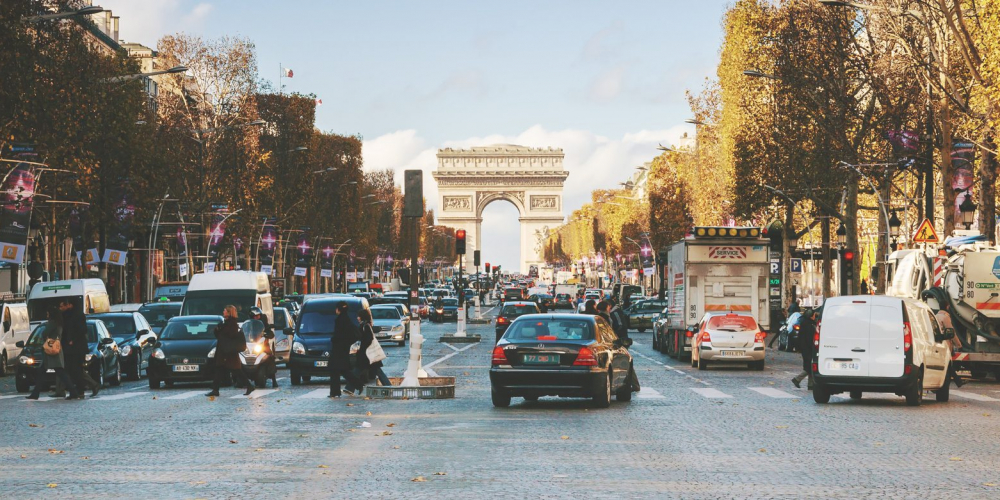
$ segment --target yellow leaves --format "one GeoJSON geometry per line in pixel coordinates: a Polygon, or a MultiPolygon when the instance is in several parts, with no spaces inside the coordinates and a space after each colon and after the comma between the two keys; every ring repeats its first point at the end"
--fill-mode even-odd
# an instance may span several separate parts
{"type": "Polygon", "coordinates": [[[437,476],[445,476],[448,474],[445,472],[435,472],[434,475],[437,476]]]}
{"type": "Polygon", "coordinates": [[[37,428],[42,427],[41,425],[32,423],[29,423],[28,426],[32,428],[37,428]]]}
{"type": "Polygon", "coordinates": [[[238,441],[233,439],[231,439],[230,438],[229,443],[234,444],[238,444],[238,441]]]}
{"type": "Polygon", "coordinates": [[[59,485],[56,483],[48,483],[47,486],[49,488],[55,488],[59,485]]]}
{"type": "Polygon", "coordinates": [[[568,440],[569,438],[569,436],[564,435],[559,438],[562,440],[568,440]]]}
{"type": "Polygon", "coordinates": [[[949,458],[949,461],[957,462],[959,461],[963,461],[963,459],[962,458],[953,456],[949,458]]]}
{"type": "Polygon", "coordinates": [[[53,449],[48,449],[48,452],[51,454],[64,454],[64,452],[63,450],[53,449]]]}
{"type": "Polygon", "coordinates": [[[425,482],[428,480],[422,476],[418,476],[411,479],[411,482],[425,482]]]}
{"type": "Polygon", "coordinates": [[[330,467],[326,465],[318,465],[317,468],[323,469],[327,469],[330,467]]]}
{"type": "Polygon", "coordinates": [[[397,425],[394,423],[390,423],[385,426],[392,428],[393,427],[397,425]]]}

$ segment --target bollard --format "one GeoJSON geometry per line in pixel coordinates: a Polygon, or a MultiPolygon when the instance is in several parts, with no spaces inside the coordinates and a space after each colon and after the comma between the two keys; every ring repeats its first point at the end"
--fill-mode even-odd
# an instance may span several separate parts
{"type": "Polygon", "coordinates": [[[402,381],[400,385],[407,387],[419,387],[419,378],[428,376],[422,367],[422,345],[424,338],[421,334],[419,320],[416,323],[411,325],[410,346],[409,361],[402,381]]]}
{"type": "Polygon", "coordinates": [[[480,299],[477,295],[477,297],[475,297],[475,312],[476,320],[481,320],[482,318],[480,307],[480,299]]]}

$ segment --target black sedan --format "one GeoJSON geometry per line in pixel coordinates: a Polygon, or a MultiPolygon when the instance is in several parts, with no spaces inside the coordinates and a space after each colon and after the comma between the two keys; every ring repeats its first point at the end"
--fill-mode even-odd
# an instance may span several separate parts
{"type": "Polygon", "coordinates": [[[534,302],[522,301],[516,302],[508,302],[504,304],[495,322],[496,341],[499,342],[500,339],[514,320],[519,317],[528,314],[537,314],[540,312],[538,307],[534,302]]]}
{"type": "Polygon", "coordinates": [[[223,317],[214,315],[203,315],[199,316],[177,316],[170,319],[161,333],[150,358],[147,373],[150,389],[159,389],[161,380],[167,387],[173,386],[174,382],[195,382],[212,380],[214,373],[214,359],[216,340],[214,333],[214,327],[223,321],[223,317]]]}
{"type": "Polygon", "coordinates": [[[440,307],[437,303],[432,307],[429,318],[433,322],[457,321],[459,309],[457,298],[446,298],[441,301],[440,307]]]}
{"type": "Polygon", "coordinates": [[[528,300],[536,303],[540,311],[546,311],[554,308],[554,303],[553,305],[554,297],[549,294],[533,294],[528,297],[528,300]]]}
{"type": "MultiPolygon", "coordinates": [[[[88,319],[87,324],[87,335],[89,351],[85,359],[85,365],[93,379],[102,383],[106,382],[114,386],[120,385],[122,378],[122,373],[118,346],[101,320],[88,319]]],[[[44,340],[44,333],[47,323],[42,323],[33,332],[26,342],[20,341],[16,344],[23,349],[15,367],[15,385],[18,392],[28,392],[36,382],[44,356],[43,346],[44,340]]]]}
{"type": "Polygon", "coordinates": [[[118,345],[124,375],[130,379],[139,380],[143,372],[148,366],[151,347],[156,341],[156,335],[151,331],[151,327],[139,312],[130,313],[106,313],[90,315],[89,318],[101,320],[106,326],[118,345]]]}
{"type": "Polygon", "coordinates": [[[548,315],[524,315],[515,320],[494,348],[490,373],[492,400],[495,407],[508,407],[512,397],[522,397],[529,401],[534,401],[543,396],[576,397],[592,398],[597,407],[608,407],[613,393],[618,401],[630,401],[633,392],[631,377],[633,372],[632,358],[628,350],[629,340],[622,341],[617,338],[606,320],[598,316],[567,314],[548,315]]]}

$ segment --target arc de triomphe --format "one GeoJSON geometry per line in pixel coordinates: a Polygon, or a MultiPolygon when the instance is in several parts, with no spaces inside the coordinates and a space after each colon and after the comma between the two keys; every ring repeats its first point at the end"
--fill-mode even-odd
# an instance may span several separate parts
{"type": "MultiPolygon", "coordinates": [[[[520,272],[527,273],[531,265],[544,264],[544,243],[550,232],[563,223],[563,184],[569,173],[563,167],[564,154],[562,149],[536,148],[505,144],[488,146],[459,149],[446,148],[437,151],[438,167],[433,174],[439,189],[439,208],[437,223],[466,231],[467,251],[466,270],[475,271],[472,258],[474,250],[482,248],[481,226],[483,210],[494,201],[507,200],[519,210],[520,234],[520,272]]],[[[483,253],[483,261],[489,261],[489,251],[483,253]]]]}

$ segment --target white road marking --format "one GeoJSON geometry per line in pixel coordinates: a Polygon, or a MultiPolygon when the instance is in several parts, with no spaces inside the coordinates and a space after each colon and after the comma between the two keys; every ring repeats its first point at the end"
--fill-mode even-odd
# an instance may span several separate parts
{"type": "Polygon", "coordinates": [[[55,398],[47,396],[40,396],[40,398],[36,400],[23,399],[22,401],[35,402],[41,402],[58,400],[65,399],[63,398],[55,398]]]}
{"type": "Polygon", "coordinates": [[[170,396],[159,398],[157,399],[171,400],[175,400],[188,399],[197,396],[206,394],[206,391],[202,390],[197,391],[189,391],[170,396]]]}
{"type": "Polygon", "coordinates": [[[459,351],[459,349],[451,344],[449,343],[445,343],[446,346],[450,348],[454,351],[459,351]]]}
{"type": "Polygon", "coordinates": [[[10,395],[0,395],[0,400],[5,399],[21,397],[24,397],[24,395],[18,394],[14,394],[10,395]]]}
{"type": "Polygon", "coordinates": [[[242,394],[230,397],[230,399],[256,399],[278,391],[278,389],[259,389],[253,391],[248,397],[242,394]]]}
{"type": "Polygon", "coordinates": [[[970,392],[956,390],[952,389],[949,394],[957,396],[961,398],[973,400],[978,401],[984,401],[993,402],[1000,401],[1000,399],[995,398],[970,392]]]}
{"type": "Polygon", "coordinates": [[[138,390],[145,389],[148,387],[141,385],[127,389],[129,391],[133,391],[138,390]]]}
{"type": "Polygon", "coordinates": [[[666,397],[656,390],[649,388],[642,388],[641,391],[635,394],[635,398],[640,399],[666,399],[666,397]]]}
{"type": "Polygon", "coordinates": [[[95,400],[101,401],[105,401],[120,400],[139,396],[148,395],[150,392],[131,392],[129,393],[124,393],[108,396],[98,396],[95,400]]]}
{"type": "Polygon", "coordinates": [[[472,343],[460,349],[458,349],[454,352],[427,364],[424,364],[423,367],[426,371],[429,368],[449,359],[454,356],[468,349],[477,345],[476,343],[472,343]]]}
{"type": "Polygon", "coordinates": [[[750,390],[764,395],[769,397],[783,399],[800,399],[801,397],[780,390],[775,388],[767,387],[749,387],[750,390]]]}
{"type": "Polygon", "coordinates": [[[298,399],[323,399],[328,397],[330,393],[329,388],[322,388],[320,389],[316,389],[300,396],[298,396],[298,399]]]}
{"type": "Polygon", "coordinates": [[[689,388],[693,391],[702,396],[706,398],[710,398],[714,399],[719,398],[732,398],[732,396],[713,388],[689,388]]]}

